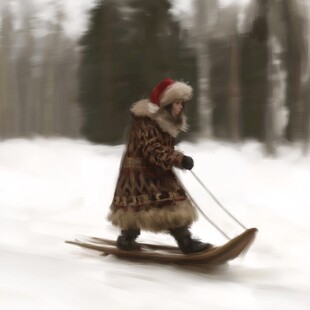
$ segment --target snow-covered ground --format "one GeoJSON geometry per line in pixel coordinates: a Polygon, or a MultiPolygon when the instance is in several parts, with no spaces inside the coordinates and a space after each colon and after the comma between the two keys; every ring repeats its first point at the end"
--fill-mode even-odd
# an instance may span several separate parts
{"type": "MultiPolygon", "coordinates": [[[[118,231],[105,220],[113,193],[123,146],[112,147],[93,145],[84,141],[57,139],[50,140],[37,138],[33,140],[8,140],[0,143],[0,310],[93,309],[209,309],[310,310],[310,240],[309,209],[310,157],[302,157],[297,149],[282,147],[276,160],[262,155],[260,144],[247,143],[237,147],[232,145],[212,142],[202,142],[197,145],[183,143],[179,147],[195,159],[194,171],[228,209],[242,222],[249,227],[257,227],[259,231],[257,238],[246,255],[231,262],[227,266],[211,269],[184,268],[146,263],[135,263],[119,260],[113,257],[101,257],[96,253],[65,244],[65,240],[87,235],[116,238],[118,231]]],[[[232,236],[242,231],[214,203],[204,192],[189,172],[181,172],[180,176],[203,210],[223,229],[232,236]]],[[[219,244],[225,242],[224,237],[202,218],[192,228],[194,234],[204,240],[219,244]]],[[[170,235],[143,233],[139,240],[170,244],[174,244],[170,235]]]]}

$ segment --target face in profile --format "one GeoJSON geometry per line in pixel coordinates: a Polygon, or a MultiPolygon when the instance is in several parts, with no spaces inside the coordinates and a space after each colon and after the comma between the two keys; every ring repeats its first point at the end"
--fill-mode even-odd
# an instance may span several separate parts
{"type": "Polygon", "coordinates": [[[174,118],[177,118],[180,114],[182,111],[184,107],[184,101],[179,99],[177,100],[175,100],[172,104],[171,113],[174,118]]]}
{"type": "Polygon", "coordinates": [[[171,104],[166,107],[171,117],[176,124],[182,124],[183,120],[183,115],[185,104],[186,103],[182,100],[178,99],[179,100],[176,100],[171,104]]]}

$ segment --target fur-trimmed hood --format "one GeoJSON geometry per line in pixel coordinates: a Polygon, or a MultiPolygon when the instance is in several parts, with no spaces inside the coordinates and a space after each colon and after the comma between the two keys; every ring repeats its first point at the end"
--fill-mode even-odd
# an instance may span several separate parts
{"type": "Polygon", "coordinates": [[[172,103],[173,101],[178,100],[189,101],[192,97],[193,90],[191,86],[184,82],[180,81],[175,81],[170,78],[165,78],[158,84],[154,87],[149,98],[150,101],[159,107],[163,107],[168,105],[172,103]]]}
{"type": "Polygon", "coordinates": [[[160,128],[165,132],[166,132],[175,138],[182,131],[187,131],[188,127],[186,115],[182,114],[181,117],[182,121],[181,124],[177,124],[165,108],[160,108],[156,105],[151,102],[147,99],[143,99],[133,104],[130,110],[134,116],[139,117],[148,117],[156,121],[160,128]]]}

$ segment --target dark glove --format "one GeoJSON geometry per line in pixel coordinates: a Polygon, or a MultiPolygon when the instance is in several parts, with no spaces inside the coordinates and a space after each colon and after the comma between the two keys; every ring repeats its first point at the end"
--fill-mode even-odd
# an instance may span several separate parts
{"type": "Polygon", "coordinates": [[[183,169],[191,170],[193,168],[194,164],[194,162],[192,158],[188,156],[183,156],[181,163],[183,169]]]}

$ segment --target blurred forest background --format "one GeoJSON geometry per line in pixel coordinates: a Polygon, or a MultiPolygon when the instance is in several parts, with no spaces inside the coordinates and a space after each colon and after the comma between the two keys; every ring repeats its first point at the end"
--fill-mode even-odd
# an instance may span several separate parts
{"type": "Polygon", "coordinates": [[[255,139],[263,142],[267,153],[275,154],[278,143],[298,143],[306,153],[309,149],[310,137],[310,72],[309,63],[310,0],[249,0],[245,1],[191,0],[189,12],[174,10],[175,1],[163,0],[96,0],[87,12],[87,22],[83,31],[77,35],[68,34],[64,26],[70,12],[65,7],[62,1],[50,0],[45,10],[52,12],[52,18],[44,19],[38,17],[38,0],[2,0],[0,7],[0,138],[29,137],[36,135],[50,136],[83,137],[95,143],[116,144],[123,142],[124,133],[130,120],[129,109],[133,102],[148,97],[152,88],[164,77],[185,81],[193,86],[195,95],[188,107],[188,112],[191,131],[181,138],[192,140],[197,137],[237,142],[247,139],[255,139]]]}

